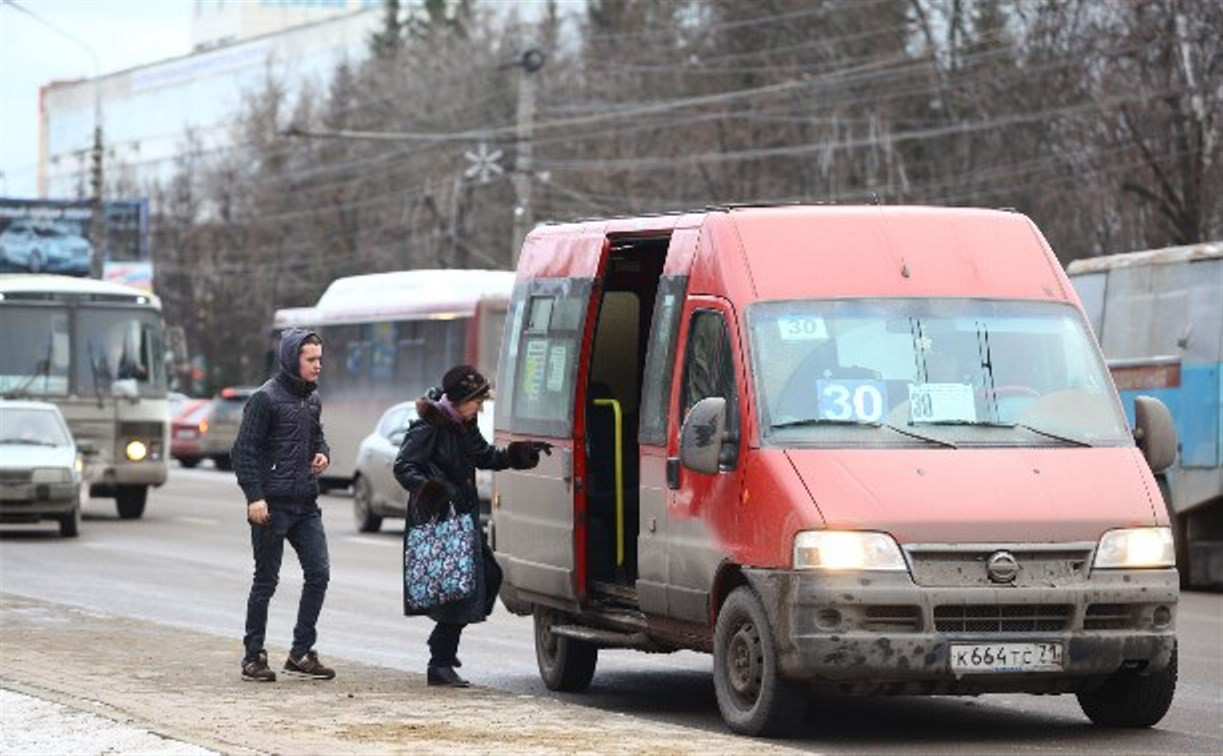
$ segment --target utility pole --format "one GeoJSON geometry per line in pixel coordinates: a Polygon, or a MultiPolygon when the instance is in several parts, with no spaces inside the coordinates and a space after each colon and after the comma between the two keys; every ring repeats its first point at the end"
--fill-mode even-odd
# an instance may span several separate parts
{"type": "Polygon", "coordinates": [[[531,195],[533,182],[531,177],[535,104],[535,75],[544,65],[544,53],[536,48],[530,48],[522,54],[516,64],[521,69],[519,75],[517,105],[515,165],[510,177],[516,194],[513,216],[511,248],[512,262],[516,265],[526,235],[534,225],[534,211],[531,195]]]}
{"type": "Polygon", "coordinates": [[[103,205],[104,167],[103,162],[104,155],[101,116],[100,98],[97,94],[98,83],[95,78],[95,125],[90,167],[91,205],[91,213],[90,234],[93,251],[90,264],[90,277],[97,279],[103,278],[104,251],[106,240],[106,217],[103,205]]]}
{"type": "Polygon", "coordinates": [[[103,168],[104,152],[103,148],[102,111],[100,88],[101,68],[96,52],[92,47],[78,37],[12,0],[3,0],[4,4],[29,16],[41,24],[74,43],[89,55],[93,65],[94,130],[90,164],[91,210],[90,237],[94,249],[91,261],[90,276],[101,279],[103,270],[103,247],[106,236],[106,220],[102,202],[104,173],[103,168]]]}

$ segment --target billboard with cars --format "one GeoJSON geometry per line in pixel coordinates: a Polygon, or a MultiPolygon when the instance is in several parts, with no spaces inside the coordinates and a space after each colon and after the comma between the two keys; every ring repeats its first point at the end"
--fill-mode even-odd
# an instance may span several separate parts
{"type": "Polygon", "coordinates": [[[148,234],[147,203],[145,199],[107,201],[103,203],[100,234],[93,228],[94,211],[90,200],[67,200],[0,198],[0,272],[44,272],[89,277],[95,254],[101,254],[104,264],[148,262],[148,234]],[[102,250],[95,249],[100,237],[102,250]]]}

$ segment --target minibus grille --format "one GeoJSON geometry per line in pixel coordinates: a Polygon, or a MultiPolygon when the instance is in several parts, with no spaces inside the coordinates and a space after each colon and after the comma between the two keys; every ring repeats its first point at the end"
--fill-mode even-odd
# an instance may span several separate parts
{"type": "Polygon", "coordinates": [[[1069,605],[1035,604],[1003,605],[986,604],[982,605],[961,605],[939,606],[934,609],[935,629],[940,632],[986,633],[1043,632],[1064,630],[1069,626],[1074,609],[1069,605]]]}
{"type": "Polygon", "coordinates": [[[1134,626],[1134,614],[1131,606],[1124,604],[1092,604],[1087,608],[1084,618],[1084,630],[1118,630],[1134,626]]]}
{"type": "Polygon", "coordinates": [[[1009,551],[1020,567],[1011,585],[1020,586],[1061,586],[1081,583],[1087,581],[1091,552],[1091,545],[1074,547],[1034,550],[988,546],[956,547],[910,546],[907,550],[914,580],[919,585],[925,587],[953,587],[994,586],[986,566],[991,556],[1000,551],[1009,551]]]}
{"type": "Polygon", "coordinates": [[[920,606],[890,606],[880,605],[866,607],[862,621],[863,629],[874,632],[917,632],[921,630],[922,621],[920,606]]]}

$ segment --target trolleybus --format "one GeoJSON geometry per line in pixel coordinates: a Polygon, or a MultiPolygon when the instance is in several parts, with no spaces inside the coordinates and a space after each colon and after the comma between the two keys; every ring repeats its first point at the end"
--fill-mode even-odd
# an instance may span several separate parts
{"type": "Polygon", "coordinates": [[[374,428],[383,411],[397,402],[416,397],[439,382],[446,369],[461,362],[476,366],[485,376],[494,376],[508,299],[512,293],[514,274],[510,271],[463,269],[428,269],[350,276],[333,281],[314,306],[278,310],[273,317],[274,338],[285,328],[299,326],[316,330],[324,341],[324,370],[321,382],[324,427],[333,458],[325,478],[320,481],[324,488],[346,488],[353,480],[360,442],[374,428]]]}
{"type": "Polygon", "coordinates": [[[1134,399],[1139,393],[1158,397],[1171,411],[1180,443],[1177,462],[1157,479],[1172,516],[1179,568],[1184,585],[1223,588],[1223,352],[1223,241],[1075,260],[1067,270],[1094,328],[1130,420],[1134,419],[1134,399]]]}

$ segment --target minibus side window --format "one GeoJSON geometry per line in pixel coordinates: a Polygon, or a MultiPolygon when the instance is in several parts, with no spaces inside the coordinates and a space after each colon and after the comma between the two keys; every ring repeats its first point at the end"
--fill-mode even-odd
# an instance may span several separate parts
{"type": "Polygon", "coordinates": [[[522,323],[513,369],[511,427],[514,432],[565,438],[571,433],[573,420],[572,404],[587,303],[590,295],[591,281],[583,279],[541,279],[531,283],[520,317],[516,312],[512,320],[522,323]]]}
{"type": "Polygon", "coordinates": [[[641,399],[641,416],[638,441],[643,444],[661,445],[665,443],[668,418],[667,413],[675,354],[676,340],[687,280],[687,276],[665,276],[661,279],[652,318],[641,399]]]}
{"type": "MultiPolygon", "coordinates": [[[[723,397],[726,401],[726,428],[729,438],[737,439],[739,430],[737,392],[734,376],[734,365],[727,327],[722,313],[710,310],[697,310],[693,314],[689,332],[681,399],[681,417],[686,417],[688,412],[695,403],[707,397],[723,397]]],[[[724,454],[723,466],[733,466],[735,456],[724,454]]]]}

